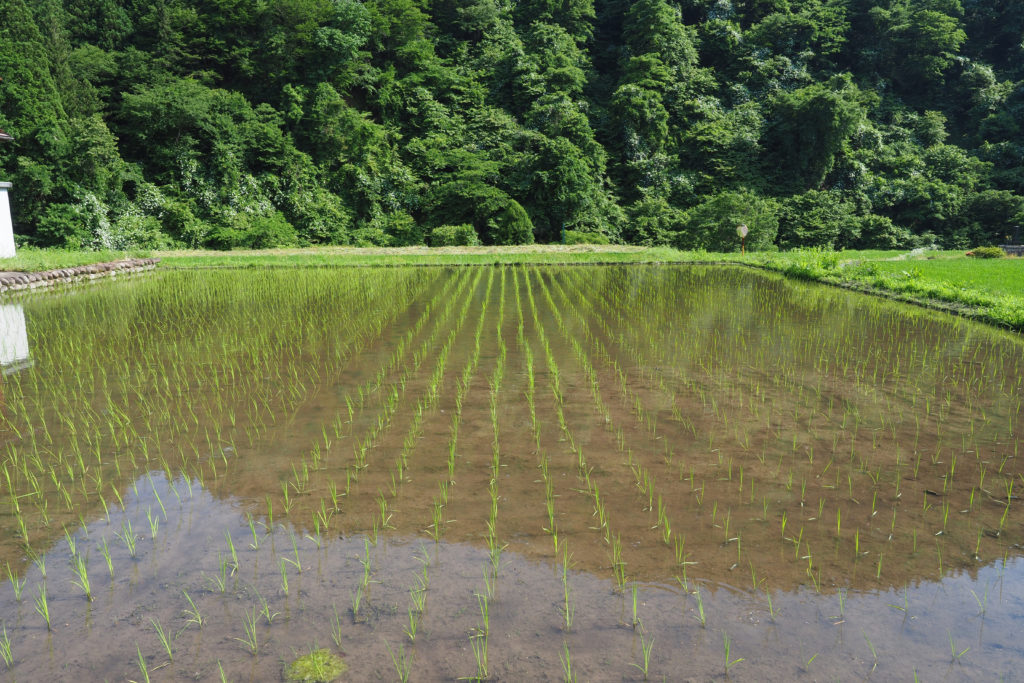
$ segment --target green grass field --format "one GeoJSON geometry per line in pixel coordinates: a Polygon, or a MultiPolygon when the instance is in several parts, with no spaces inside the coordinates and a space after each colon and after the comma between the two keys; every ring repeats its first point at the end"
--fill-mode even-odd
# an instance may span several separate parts
{"type": "Polygon", "coordinates": [[[986,260],[978,259],[958,258],[960,259],[888,261],[875,261],[878,271],[890,275],[904,275],[935,281],[944,281],[956,286],[984,291],[994,294],[1007,294],[1024,298],[1024,259],[1014,258],[986,260]]]}

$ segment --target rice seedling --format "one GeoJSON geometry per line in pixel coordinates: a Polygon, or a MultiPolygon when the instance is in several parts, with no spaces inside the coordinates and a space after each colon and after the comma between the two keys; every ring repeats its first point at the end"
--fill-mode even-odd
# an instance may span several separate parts
{"type": "Polygon", "coordinates": [[[0,660],[1,658],[7,668],[11,668],[13,664],[13,658],[10,640],[6,628],[6,623],[2,627],[2,634],[0,634],[0,660]]]}
{"type": "Polygon", "coordinates": [[[702,628],[706,627],[706,618],[703,601],[699,586],[694,587],[693,595],[696,601],[697,607],[697,613],[695,617],[700,624],[702,628]]]}
{"type": "Polygon", "coordinates": [[[72,570],[76,578],[72,579],[72,583],[83,591],[87,600],[91,602],[93,598],[88,573],[87,566],[88,558],[80,555],[74,555],[71,560],[72,570]]]}
{"type": "Polygon", "coordinates": [[[233,638],[244,645],[254,657],[258,654],[259,642],[257,631],[257,625],[258,613],[255,604],[251,610],[246,610],[243,615],[243,624],[244,636],[241,638],[237,637],[233,638]]]}
{"type": "Polygon", "coordinates": [[[164,648],[168,656],[168,661],[173,662],[172,639],[162,626],[159,621],[151,618],[150,621],[153,626],[156,633],[161,644],[164,648]]]}
{"type": "Polygon", "coordinates": [[[284,595],[289,595],[289,586],[286,562],[286,558],[279,558],[279,570],[281,590],[284,595]]]}
{"type": "Polygon", "coordinates": [[[566,549],[564,551],[562,567],[563,603],[563,616],[564,630],[567,632],[572,629],[575,611],[568,580],[568,573],[569,557],[566,549]]]}
{"type": "Polygon", "coordinates": [[[190,608],[183,611],[183,613],[186,617],[186,627],[190,624],[194,624],[201,630],[205,620],[199,609],[192,598],[187,591],[183,590],[182,593],[186,600],[189,604],[190,608]]]}
{"type": "Polygon", "coordinates": [[[978,606],[978,615],[984,617],[987,610],[989,595],[989,586],[986,585],[983,595],[980,599],[976,592],[972,589],[969,589],[978,606]]]}
{"type": "Polygon", "coordinates": [[[476,593],[475,595],[477,599],[481,617],[481,625],[478,629],[478,633],[484,635],[485,637],[489,635],[490,631],[489,627],[490,625],[490,613],[489,600],[487,596],[482,594],[476,593]]]}
{"type": "Polygon", "coordinates": [[[339,649],[342,647],[342,635],[341,620],[335,604],[332,604],[332,614],[330,619],[331,633],[332,640],[339,649]]]}
{"type": "MultiPolygon", "coordinates": [[[[246,517],[249,529],[253,540],[249,545],[250,550],[255,551],[259,549],[260,542],[260,538],[256,530],[256,524],[251,514],[247,514],[246,517]]],[[[227,538],[230,538],[229,533],[227,538]]]]}
{"type": "Polygon", "coordinates": [[[49,609],[46,585],[44,581],[38,588],[34,602],[36,611],[43,619],[46,625],[48,631],[52,631],[51,619],[49,609]]]}
{"type": "Polygon", "coordinates": [[[955,643],[950,631],[947,631],[950,646],[951,658],[951,662],[959,662],[963,655],[970,650],[970,647],[965,648],[961,651],[955,643]]]}
{"type": "Polygon", "coordinates": [[[489,677],[488,648],[489,635],[486,633],[479,633],[471,636],[470,639],[471,648],[476,662],[477,670],[475,678],[478,680],[485,680],[489,677]]]}
{"type": "Polygon", "coordinates": [[[20,578],[12,572],[9,563],[6,563],[6,569],[9,583],[11,584],[16,601],[20,602],[23,589],[27,581],[27,578],[20,578]]]}
{"type": "Polygon", "coordinates": [[[410,596],[413,602],[413,606],[408,609],[408,619],[407,626],[403,626],[403,630],[411,642],[415,641],[419,623],[423,613],[423,592],[414,587],[410,589],[410,596]]]}
{"type": "Polygon", "coordinates": [[[638,611],[638,584],[634,581],[631,585],[631,599],[632,615],[630,623],[631,627],[635,629],[641,626],[638,611]]]}
{"type": "Polygon", "coordinates": [[[136,645],[137,653],[137,663],[143,678],[142,679],[145,683],[149,683],[150,679],[147,665],[145,660],[138,645],[136,645]]]}
{"type": "Polygon", "coordinates": [[[871,671],[874,672],[878,665],[878,658],[877,651],[865,632],[862,629],[862,634],[867,645],[872,655],[873,661],[871,671]]]}
{"type": "Polygon", "coordinates": [[[654,641],[653,635],[649,641],[645,641],[643,632],[641,630],[640,637],[642,658],[640,663],[635,662],[631,662],[631,665],[637,668],[641,673],[644,680],[648,680],[650,659],[654,641]]]}
{"type": "Polygon", "coordinates": [[[563,679],[564,683],[575,683],[577,679],[576,675],[573,669],[571,654],[567,642],[563,640],[563,646],[562,651],[559,655],[563,670],[563,679]]]}
{"type": "Polygon", "coordinates": [[[115,533],[122,541],[127,549],[130,557],[136,558],[137,542],[139,538],[132,528],[130,519],[126,519],[122,524],[121,531],[115,533]]]}
{"type": "Polygon", "coordinates": [[[260,610],[259,615],[263,617],[267,625],[271,625],[275,617],[280,613],[272,611],[267,600],[258,590],[254,589],[260,610]]]}
{"type": "Polygon", "coordinates": [[[723,629],[724,668],[725,676],[728,677],[730,669],[734,666],[746,660],[742,658],[731,659],[731,650],[732,642],[727,632],[723,629]]]}
{"type": "Polygon", "coordinates": [[[356,588],[353,594],[351,605],[351,609],[353,617],[353,620],[358,622],[360,618],[360,609],[363,597],[364,586],[360,583],[356,588]]]}

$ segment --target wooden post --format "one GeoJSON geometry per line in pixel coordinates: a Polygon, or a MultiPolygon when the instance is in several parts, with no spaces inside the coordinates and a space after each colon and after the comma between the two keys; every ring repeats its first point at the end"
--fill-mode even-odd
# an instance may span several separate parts
{"type": "Polygon", "coordinates": [[[745,252],[745,238],[749,232],[748,226],[744,224],[737,225],[737,233],[741,238],[741,254],[745,252]]]}

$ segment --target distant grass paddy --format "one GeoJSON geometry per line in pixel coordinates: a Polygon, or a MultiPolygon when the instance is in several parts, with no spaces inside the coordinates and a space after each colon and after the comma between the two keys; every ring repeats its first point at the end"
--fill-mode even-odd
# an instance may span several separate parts
{"type": "Polygon", "coordinates": [[[0,430],[0,564],[9,575],[0,589],[0,664],[17,680],[279,680],[295,658],[325,649],[343,657],[346,680],[397,679],[593,680],[694,679],[992,679],[1014,676],[1024,663],[1018,636],[1024,589],[1021,441],[1024,349],[1020,338],[938,314],[738,268],[682,266],[522,267],[177,271],[6,301],[5,353],[0,430]]]}
{"type": "Polygon", "coordinates": [[[979,259],[955,259],[880,261],[873,262],[877,267],[879,272],[891,275],[907,274],[928,280],[943,281],[953,286],[974,289],[994,294],[1002,294],[1024,297],[1024,259],[1015,258],[989,260],[979,259]]]}

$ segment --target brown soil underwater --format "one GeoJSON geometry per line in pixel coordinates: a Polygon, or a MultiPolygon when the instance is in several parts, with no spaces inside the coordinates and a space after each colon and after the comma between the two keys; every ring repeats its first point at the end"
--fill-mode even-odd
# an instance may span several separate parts
{"type": "Polygon", "coordinates": [[[23,304],[33,365],[5,376],[0,509],[0,556],[13,577],[0,590],[0,610],[18,680],[87,678],[178,680],[274,680],[299,653],[323,646],[345,655],[348,680],[400,678],[405,661],[414,680],[481,678],[500,680],[674,680],[911,679],[1011,677],[1024,660],[1014,637],[1023,599],[1019,445],[1024,349],[1021,339],[937,314],[736,267],[518,267],[157,273],[142,280],[102,284],[71,296],[27,298],[23,304]]]}

